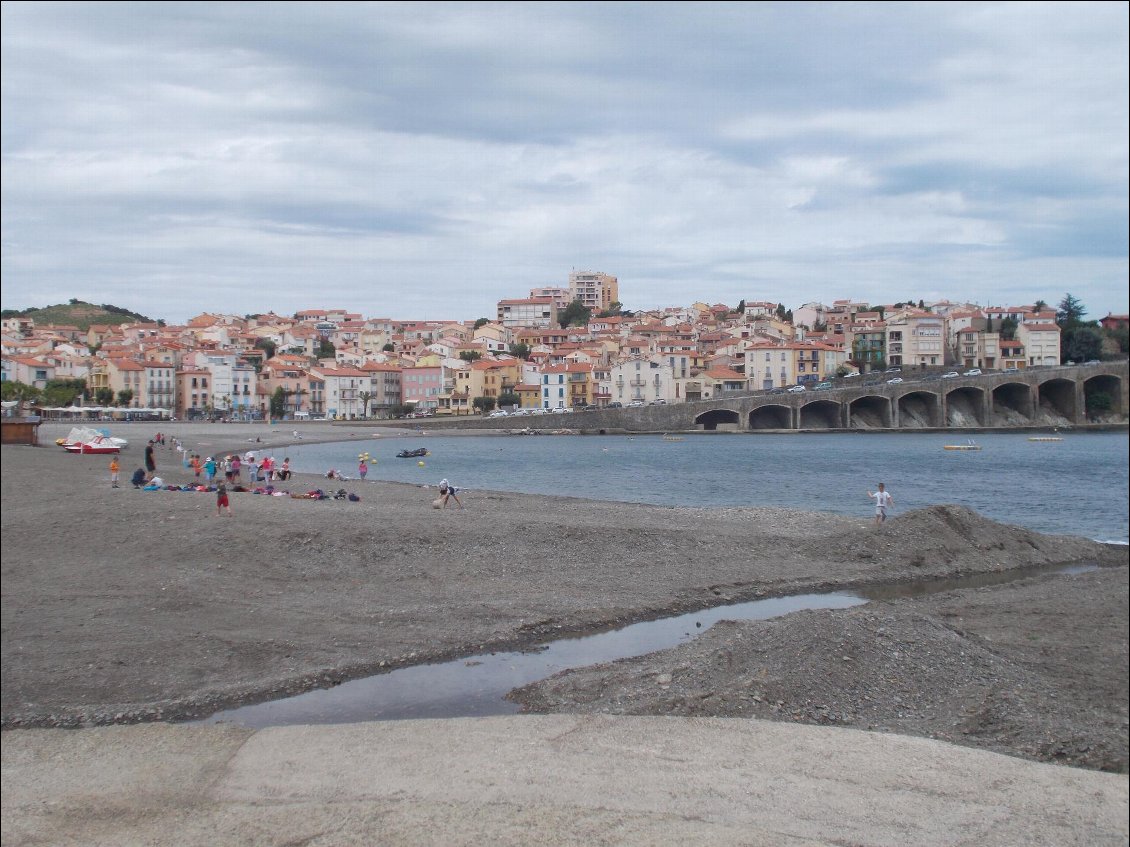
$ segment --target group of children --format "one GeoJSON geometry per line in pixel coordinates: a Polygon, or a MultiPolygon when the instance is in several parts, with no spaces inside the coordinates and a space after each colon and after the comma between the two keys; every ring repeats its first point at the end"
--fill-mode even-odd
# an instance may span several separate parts
{"type": "Polygon", "coordinates": [[[193,471],[194,476],[198,479],[203,475],[210,485],[221,472],[225,481],[230,484],[236,484],[242,482],[244,465],[247,467],[248,482],[252,483],[288,480],[291,476],[289,456],[279,466],[273,456],[268,456],[258,460],[254,452],[249,451],[243,458],[237,454],[224,456],[218,460],[210,456],[202,459],[199,454],[186,454],[184,461],[185,467],[193,471]]]}

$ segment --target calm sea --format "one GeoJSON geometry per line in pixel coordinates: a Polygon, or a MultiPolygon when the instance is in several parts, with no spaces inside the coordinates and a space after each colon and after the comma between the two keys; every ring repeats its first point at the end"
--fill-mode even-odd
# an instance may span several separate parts
{"type": "Polygon", "coordinates": [[[976,435],[979,452],[945,451],[944,445],[965,443],[967,438],[956,433],[847,434],[797,434],[702,434],[671,441],[658,436],[441,436],[379,437],[363,442],[293,446],[288,453],[296,471],[323,473],[332,468],[355,478],[358,454],[366,451],[374,460],[368,478],[433,485],[445,477],[461,488],[561,495],[603,500],[700,507],[739,506],[779,506],[869,517],[873,511],[866,493],[882,480],[896,500],[894,514],[935,504],[962,504],[992,519],[1048,533],[1079,535],[1103,541],[1126,543],[1130,540],[1129,440],[1126,433],[1064,433],[1060,442],[1034,442],[1018,432],[976,435]],[[426,446],[431,454],[422,460],[396,458],[397,451],[426,446]]]}

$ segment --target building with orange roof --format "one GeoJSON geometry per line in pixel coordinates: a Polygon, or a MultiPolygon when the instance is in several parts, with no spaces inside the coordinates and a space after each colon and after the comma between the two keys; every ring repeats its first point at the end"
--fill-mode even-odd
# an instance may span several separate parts
{"type": "Polygon", "coordinates": [[[1028,366],[1044,366],[1059,365],[1062,360],[1062,335],[1060,327],[1054,323],[1023,323],[1017,325],[1016,338],[1023,346],[1023,352],[1028,366]]]}

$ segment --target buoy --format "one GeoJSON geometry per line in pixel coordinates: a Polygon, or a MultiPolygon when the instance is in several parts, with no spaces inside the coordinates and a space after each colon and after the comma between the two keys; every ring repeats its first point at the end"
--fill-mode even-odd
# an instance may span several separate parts
{"type": "Polygon", "coordinates": [[[425,462],[423,461],[419,461],[418,464],[419,467],[423,467],[425,466],[425,462]]]}

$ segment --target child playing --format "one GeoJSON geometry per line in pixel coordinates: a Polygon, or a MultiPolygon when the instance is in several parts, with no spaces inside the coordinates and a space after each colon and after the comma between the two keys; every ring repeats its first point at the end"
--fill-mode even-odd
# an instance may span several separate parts
{"type": "Polygon", "coordinates": [[[117,456],[112,457],[109,467],[112,486],[112,488],[119,488],[119,478],[120,466],[117,456]]]}
{"type": "Polygon", "coordinates": [[[222,482],[217,486],[217,517],[225,510],[229,516],[232,514],[229,502],[229,498],[226,484],[222,482]]]}

